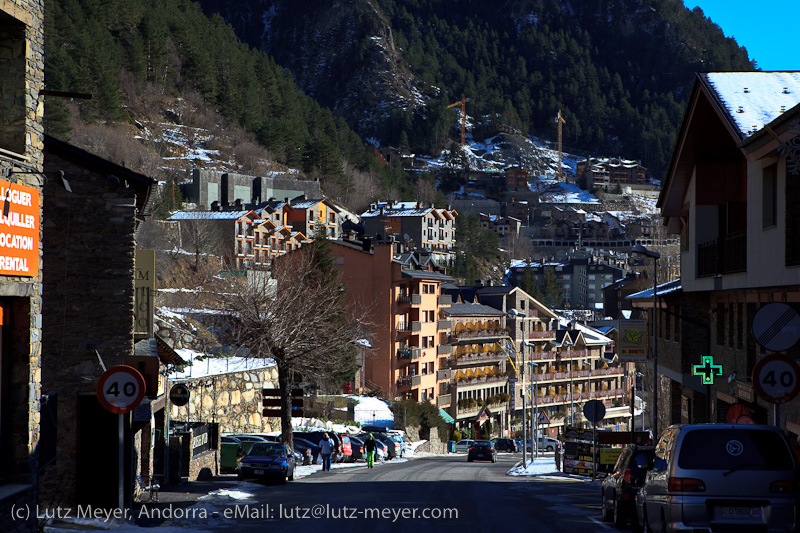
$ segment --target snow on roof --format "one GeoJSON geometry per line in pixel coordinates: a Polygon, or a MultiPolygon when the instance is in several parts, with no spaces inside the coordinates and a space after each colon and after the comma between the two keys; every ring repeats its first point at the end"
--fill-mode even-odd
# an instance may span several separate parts
{"type": "Polygon", "coordinates": [[[180,220],[237,220],[251,211],[247,210],[244,210],[242,211],[183,211],[172,214],[167,220],[175,221],[180,220]]]}
{"type": "Polygon", "coordinates": [[[800,72],[711,72],[705,76],[731,117],[742,133],[742,137],[747,137],[758,131],[787,111],[800,103],[800,72]]]}
{"type": "Polygon", "coordinates": [[[184,371],[169,375],[171,380],[179,380],[212,376],[235,372],[248,371],[267,368],[275,365],[273,359],[261,359],[235,356],[231,357],[210,357],[206,354],[188,349],[179,349],[175,350],[184,360],[192,362],[192,365],[184,367],[184,371]],[[203,355],[205,359],[198,359],[203,355]]]}

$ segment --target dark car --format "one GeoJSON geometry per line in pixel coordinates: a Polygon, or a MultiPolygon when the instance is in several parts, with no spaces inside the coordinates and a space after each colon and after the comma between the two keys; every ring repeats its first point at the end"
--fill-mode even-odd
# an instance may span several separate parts
{"type": "Polygon", "coordinates": [[[493,463],[497,461],[497,453],[491,441],[485,440],[476,440],[471,444],[467,453],[467,458],[468,462],[472,462],[475,460],[487,460],[493,462],[493,463]]]}
{"type": "Polygon", "coordinates": [[[365,459],[364,443],[359,437],[350,436],[349,438],[352,452],[351,457],[352,462],[355,462],[360,459],[365,459]]]}
{"type": "Polygon", "coordinates": [[[236,435],[228,435],[231,437],[235,437],[241,444],[242,448],[242,452],[245,456],[247,454],[254,443],[259,442],[269,442],[266,438],[259,436],[244,434],[238,434],[236,435]]]}
{"type": "Polygon", "coordinates": [[[332,462],[338,463],[343,461],[344,456],[343,453],[343,446],[340,438],[335,432],[317,431],[311,432],[293,432],[293,439],[299,438],[303,439],[317,446],[319,446],[320,441],[322,441],[326,432],[332,441],[335,450],[332,456],[332,462]]]}
{"type": "Polygon", "coordinates": [[[635,521],[635,498],[644,481],[647,472],[652,464],[654,456],[654,447],[630,444],[622,450],[612,471],[603,481],[601,485],[601,506],[602,520],[607,521],[613,520],[617,527],[624,527],[631,518],[635,521]]]}
{"type": "Polygon", "coordinates": [[[513,453],[519,451],[519,450],[514,440],[509,438],[495,438],[491,440],[496,450],[499,451],[511,452],[513,453]]]}
{"type": "Polygon", "coordinates": [[[318,458],[320,453],[320,447],[317,445],[307,440],[298,437],[294,437],[293,440],[294,445],[303,447],[310,451],[311,459],[311,464],[316,464],[318,458]]]}
{"type": "Polygon", "coordinates": [[[238,479],[252,478],[273,479],[284,483],[288,480],[293,480],[296,463],[294,454],[285,444],[272,442],[255,442],[240,462],[238,468],[238,479]]]}
{"type": "MultiPolygon", "coordinates": [[[[400,455],[401,448],[401,444],[397,442],[384,433],[372,433],[374,440],[383,443],[387,449],[386,459],[392,459],[400,455]]],[[[365,433],[362,433],[357,436],[363,439],[367,438],[369,434],[365,433]]]]}

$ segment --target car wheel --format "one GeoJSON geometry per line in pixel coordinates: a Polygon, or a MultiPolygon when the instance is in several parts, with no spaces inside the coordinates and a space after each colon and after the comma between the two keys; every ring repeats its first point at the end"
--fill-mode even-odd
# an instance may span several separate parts
{"type": "Polygon", "coordinates": [[[640,530],[643,533],[651,533],[651,529],[649,525],[646,510],[643,508],[642,518],[640,530]]]}
{"type": "Polygon", "coordinates": [[[554,449],[553,446],[547,446],[546,449],[547,452],[551,452],[555,450],[554,449]]]}
{"type": "Polygon", "coordinates": [[[622,509],[620,509],[620,505],[618,499],[615,498],[613,504],[614,502],[613,511],[613,521],[616,527],[621,528],[627,525],[628,520],[626,515],[622,509]]]}
{"type": "Polygon", "coordinates": [[[294,470],[293,468],[288,478],[289,481],[293,481],[294,479],[294,470]]]}
{"type": "Polygon", "coordinates": [[[601,519],[603,522],[607,522],[611,521],[612,517],[611,512],[608,507],[605,496],[605,494],[602,494],[601,503],[601,519]]]}
{"type": "Polygon", "coordinates": [[[469,457],[468,458],[468,462],[473,462],[473,458],[469,457]]]}

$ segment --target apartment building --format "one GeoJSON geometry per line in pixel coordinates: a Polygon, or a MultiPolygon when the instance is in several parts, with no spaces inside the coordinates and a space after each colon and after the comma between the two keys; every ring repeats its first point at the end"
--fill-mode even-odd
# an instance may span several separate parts
{"type": "Polygon", "coordinates": [[[453,303],[445,312],[451,323],[451,332],[447,341],[451,348],[451,354],[447,361],[451,375],[450,388],[450,406],[448,411],[459,426],[469,425],[475,428],[477,435],[481,436],[481,425],[487,420],[498,421],[497,429],[503,431],[509,427],[508,413],[510,396],[508,384],[509,370],[507,351],[504,344],[508,337],[505,312],[480,303],[453,303]]]}
{"type": "Polygon", "coordinates": [[[440,357],[449,355],[450,349],[447,341],[451,323],[445,312],[452,299],[442,291],[442,284],[454,281],[433,261],[416,253],[405,253],[403,245],[393,239],[374,241],[365,238],[363,241],[341,240],[332,241],[332,255],[341,273],[348,305],[355,309],[370,310],[370,323],[361,326],[370,331],[372,348],[366,351],[364,367],[366,388],[390,399],[406,399],[436,403],[440,391],[449,379],[446,373],[438,373],[440,357]]]}
{"type": "Polygon", "coordinates": [[[416,248],[430,251],[441,264],[447,264],[455,244],[455,219],[458,214],[454,209],[438,209],[432,206],[426,207],[420,202],[379,202],[371,205],[369,209],[360,215],[365,229],[365,234],[380,240],[394,234],[408,249],[416,248]]]}

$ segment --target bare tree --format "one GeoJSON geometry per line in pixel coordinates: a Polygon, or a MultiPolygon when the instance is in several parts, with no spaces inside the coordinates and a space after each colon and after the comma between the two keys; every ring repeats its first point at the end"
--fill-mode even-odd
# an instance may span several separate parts
{"type": "Polygon", "coordinates": [[[222,297],[222,305],[237,319],[233,325],[234,337],[239,345],[249,349],[252,357],[274,359],[278,370],[278,381],[281,394],[281,429],[284,443],[292,444],[291,407],[290,391],[295,382],[300,379],[314,383],[321,383],[337,375],[342,375],[355,370],[358,339],[366,314],[355,316],[347,310],[339,278],[339,273],[330,256],[330,245],[323,239],[318,240],[273,262],[272,278],[250,276],[248,280],[241,278],[235,279],[222,297]]]}

